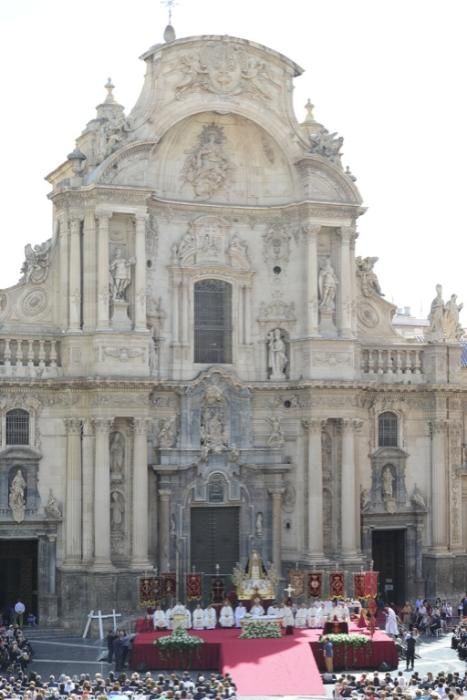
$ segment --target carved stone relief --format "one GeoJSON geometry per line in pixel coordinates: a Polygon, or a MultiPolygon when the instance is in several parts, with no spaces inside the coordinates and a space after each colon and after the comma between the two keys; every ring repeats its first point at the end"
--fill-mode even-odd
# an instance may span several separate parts
{"type": "Polygon", "coordinates": [[[203,127],[199,135],[197,144],[188,152],[181,175],[181,180],[188,183],[192,186],[195,198],[208,200],[229,182],[234,168],[224,150],[224,145],[226,139],[223,128],[212,123],[203,127]]]}
{"type": "Polygon", "coordinates": [[[25,260],[21,268],[22,277],[21,282],[25,284],[29,283],[40,284],[44,282],[47,278],[50,264],[50,255],[53,241],[49,239],[44,242],[33,247],[29,244],[26,245],[24,250],[25,254],[25,260]]]}
{"type": "Polygon", "coordinates": [[[215,216],[203,216],[189,223],[188,230],[179,243],[173,245],[172,250],[174,262],[183,266],[187,265],[202,264],[225,264],[225,241],[226,235],[229,225],[226,220],[215,216]]]}
{"type": "Polygon", "coordinates": [[[272,265],[285,264],[289,261],[290,253],[290,246],[291,234],[281,220],[276,220],[269,226],[263,234],[263,255],[265,262],[272,265]]]}
{"type": "Polygon", "coordinates": [[[381,290],[378,278],[373,269],[374,265],[378,261],[378,257],[364,257],[359,256],[355,259],[357,270],[357,276],[360,281],[360,285],[363,296],[370,297],[374,295],[379,296],[384,296],[381,290]]]}
{"type": "Polygon", "coordinates": [[[110,434],[109,440],[110,462],[110,470],[112,482],[122,482],[124,477],[126,449],[126,442],[123,433],[119,431],[115,431],[110,434]]]}
{"type": "Polygon", "coordinates": [[[283,447],[285,440],[283,431],[281,423],[281,418],[277,416],[273,416],[266,419],[269,424],[270,429],[270,433],[268,438],[267,443],[269,447],[278,448],[283,447]]]}
{"type": "Polygon", "coordinates": [[[177,420],[176,415],[168,418],[160,419],[157,438],[159,447],[164,448],[171,448],[175,446],[177,437],[177,420]]]}
{"type": "Polygon", "coordinates": [[[186,94],[196,90],[201,90],[220,95],[237,95],[243,93],[251,94],[266,99],[271,99],[270,87],[277,84],[272,80],[265,62],[261,61],[238,47],[221,42],[215,42],[208,45],[198,53],[193,53],[182,56],[180,60],[179,69],[183,76],[176,88],[175,94],[179,100],[186,94]]]}
{"type": "Polygon", "coordinates": [[[321,126],[315,133],[314,133],[309,136],[310,142],[310,153],[316,154],[326,158],[332,162],[341,165],[341,155],[340,150],[343,144],[343,137],[338,137],[336,132],[330,133],[325,127],[321,126]]]}
{"type": "Polygon", "coordinates": [[[280,298],[274,298],[270,303],[261,302],[258,315],[258,321],[266,322],[267,321],[295,321],[296,319],[294,302],[287,303],[280,298]]]}
{"type": "Polygon", "coordinates": [[[25,316],[36,316],[42,313],[47,308],[48,302],[48,297],[45,291],[39,288],[35,288],[27,293],[24,297],[21,303],[21,307],[22,311],[25,316]]]}

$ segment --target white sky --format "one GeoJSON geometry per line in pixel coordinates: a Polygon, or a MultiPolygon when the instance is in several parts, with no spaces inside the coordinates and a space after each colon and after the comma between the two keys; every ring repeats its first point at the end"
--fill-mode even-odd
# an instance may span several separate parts
{"type": "MultiPolygon", "coordinates": [[[[463,0],[287,0],[180,0],[172,18],[178,37],[201,34],[228,34],[257,41],[287,55],[306,70],[295,82],[296,109],[300,122],[304,117],[303,106],[309,96],[315,105],[315,119],[344,137],[343,161],[354,173],[368,211],[359,221],[358,254],[380,256],[376,268],[386,298],[400,306],[411,306],[413,314],[426,316],[438,282],[442,283],[445,301],[453,292],[467,305],[465,186],[467,106],[466,85],[467,57],[467,2],[463,0]]],[[[38,243],[51,236],[51,206],[46,197],[49,188],[42,178],[65,159],[74,142],[105,96],[104,84],[109,75],[116,86],[115,97],[130,111],[142,86],[144,64],[137,57],[151,45],[161,41],[168,13],[158,0],[0,0],[1,132],[2,138],[0,181],[3,250],[0,259],[0,288],[17,282],[26,242],[38,243]]]]}

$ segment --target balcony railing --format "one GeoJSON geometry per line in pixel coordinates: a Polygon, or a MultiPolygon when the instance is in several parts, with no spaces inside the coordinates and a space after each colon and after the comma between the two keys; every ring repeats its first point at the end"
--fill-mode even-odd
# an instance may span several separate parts
{"type": "Polygon", "coordinates": [[[402,381],[410,379],[411,381],[424,374],[424,353],[423,348],[411,347],[389,347],[381,348],[376,347],[366,348],[362,348],[361,357],[361,370],[363,376],[374,377],[384,377],[384,381],[402,381]]]}
{"type": "Polygon", "coordinates": [[[61,341],[55,338],[7,337],[0,337],[0,377],[52,377],[61,375],[61,341]]]}

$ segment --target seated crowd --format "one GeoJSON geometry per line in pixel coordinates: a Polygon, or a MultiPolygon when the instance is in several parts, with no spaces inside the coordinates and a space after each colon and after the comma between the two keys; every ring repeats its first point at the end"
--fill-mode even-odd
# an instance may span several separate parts
{"type": "Polygon", "coordinates": [[[395,675],[374,671],[359,675],[345,674],[338,676],[335,680],[334,698],[365,698],[365,700],[371,700],[375,698],[399,698],[403,700],[438,700],[442,698],[448,700],[456,700],[464,697],[464,690],[467,690],[467,670],[463,676],[457,672],[440,672],[435,676],[431,671],[422,676],[414,671],[409,678],[400,671],[395,675]]]}
{"type": "Polygon", "coordinates": [[[0,628],[0,672],[5,673],[23,673],[32,659],[32,648],[19,625],[11,625],[6,628],[4,627],[0,628]]]}
{"type": "Polygon", "coordinates": [[[280,618],[284,627],[291,626],[298,628],[321,628],[327,620],[349,621],[351,614],[358,614],[361,608],[359,601],[313,601],[309,606],[304,603],[297,605],[288,602],[282,603],[274,601],[266,607],[260,598],[255,598],[248,610],[241,600],[234,608],[230,601],[227,597],[220,608],[210,604],[204,609],[198,604],[192,611],[180,602],[164,611],[159,604],[155,610],[148,613],[150,619],[155,630],[173,629],[175,619],[178,624],[186,629],[202,630],[207,629],[240,627],[242,619],[247,615],[254,617],[261,617],[280,618]]]}
{"type": "Polygon", "coordinates": [[[72,677],[62,674],[57,678],[52,675],[45,682],[39,675],[31,674],[28,679],[13,676],[0,678],[0,698],[24,698],[24,700],[37,700],[68,697],[73,700],[79,698],[96,698],[96,700],[105,700],[109,697],[139,697],[148,699],[199,700],[209,699],[224,700],[236,697],[236,687],[230,675],[217,673],[194,675],[192,678],[188,672],[167,674],[159,674],[154,678],[151,673],[141,674],[135,672],[130,675],[123,673],[118,674],[109,673],[107,678],[97,672],[93,678],[87,674],[72,677]]]}
{"type": "Polygon", "coordinates": [[[463,621],[453,630],[453,634],[451,640],[451,647],[457,651],[459,658],[463,660],[467,660],[467,621],[463,621]]]}

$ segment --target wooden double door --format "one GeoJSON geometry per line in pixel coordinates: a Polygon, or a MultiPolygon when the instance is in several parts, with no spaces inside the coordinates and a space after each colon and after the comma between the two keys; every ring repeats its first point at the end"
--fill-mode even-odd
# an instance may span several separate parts
{"type": "Polygon", "coordinates": [[[220,575],[230,576],[235,565],[239,560],[239,507],[192,507],[191,512],[191,566],[196,568],[196,571],[209,575],[213,575],[217,573],[216,565],[218,565],[220,575]]]}
{"type": "Polygon", "coordinates": [[[405,602],[406,592],[406,529],[395,529],[393,530],[374,530],[372,534],[372,556],[375,570],[379,572],[379,593],[386,602],[400,605],[405,602]]]}

